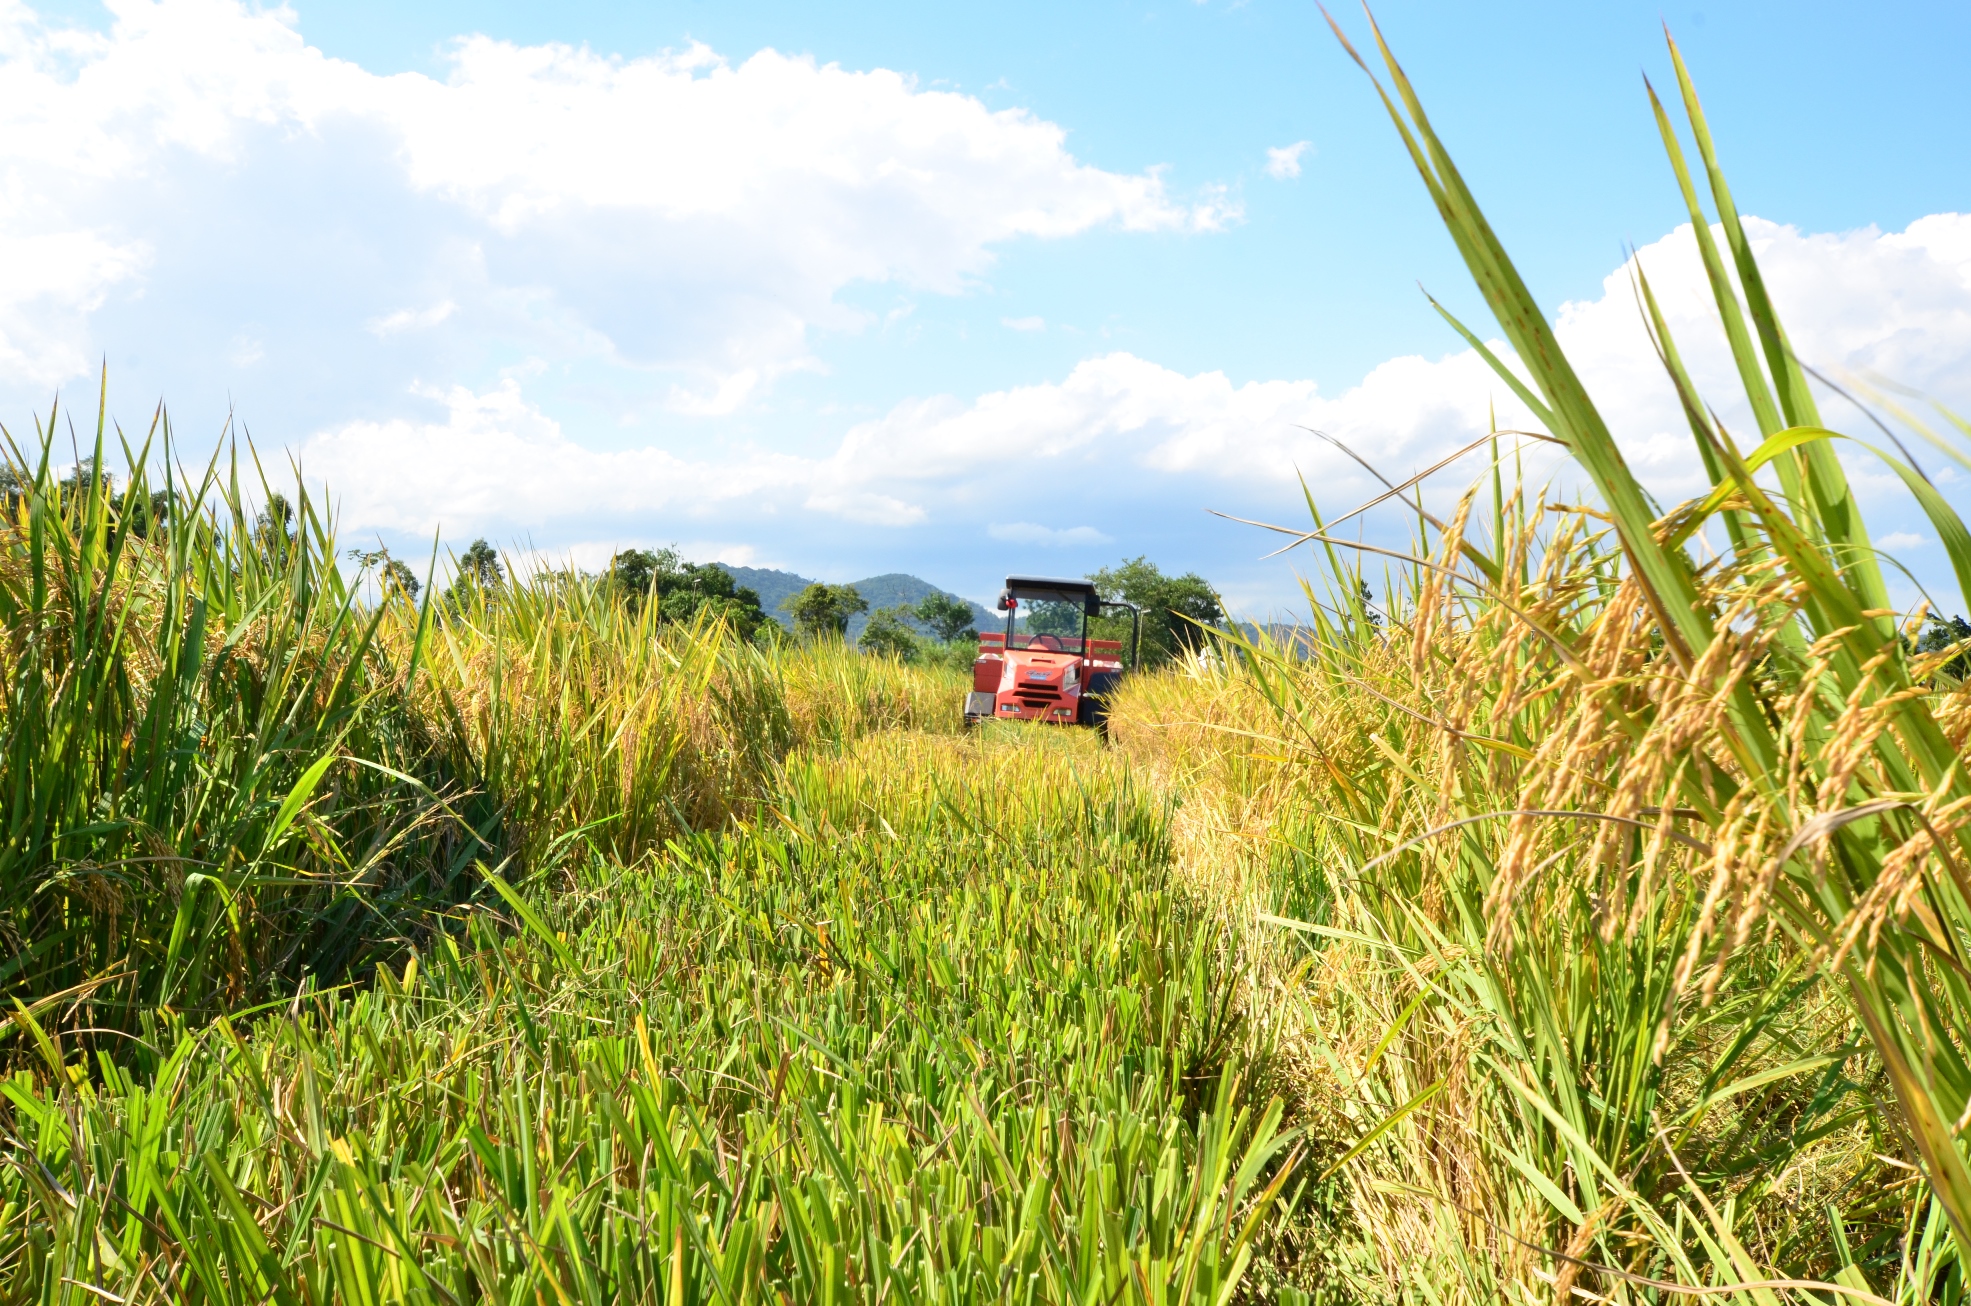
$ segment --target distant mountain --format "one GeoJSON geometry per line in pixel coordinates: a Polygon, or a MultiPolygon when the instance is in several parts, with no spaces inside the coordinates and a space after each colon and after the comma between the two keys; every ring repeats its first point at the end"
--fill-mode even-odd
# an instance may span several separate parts
{"type": "MultiPolygon", "coordinates": [[[[903,604],[914,606],[933,593],[948,593],[915,576],[901,573],[890,573],[853,582],[854,587],[869,603],[871,610],[903,604]]],[[[1003,620],[976,602],[961,600],[968,603],[976,629],[986,630],[1003,620]]],[[[859,616],[851,622],[850,632],[852,638],[860,633],[865,618],[859,616]]]]}
{"type": "Polygon", "coordinates": [[[810,579],[785,571],[719,564],[733,577],[737,585],[753,589],[759,596],[762,608],[784,624],[791,626],[791,619],[778,607],[782,601],[812,583],[810,579]]]}
{"type": "Polygon", "coordinates": [[[1236,628],[1239,634],[1255,642],[1263,640],[1280,648],[1295,659],[1305,659],[1317,641],[1318,633],[1315,628],[1300,623],[1270,622],[1263,626],[1250,622],[1238,622],[1236,628]]]}
{"type": "MultiPolygon", "coordinates": [[[[810,578],[786,571],[719,564],[732,575],[738,585],[752,589],[760,596],[762,608],[791,629],[792,618],[779,607],[782,602],[813,582],[810,578]]],[[[932,593],[949,593],[916,576],[900,573],[889,573],[851,583],[869,604],[871,610],[902,604],[914,605],[932,593]]],[[[971,607],[975,624],[981,629],[988,629],[1003,620],[977,603],[962,599],[971,607]]],[[[859,614],[849,622],[848,638],[852,641],[858,637],[866,624],[866,614],[859,614]]]]}

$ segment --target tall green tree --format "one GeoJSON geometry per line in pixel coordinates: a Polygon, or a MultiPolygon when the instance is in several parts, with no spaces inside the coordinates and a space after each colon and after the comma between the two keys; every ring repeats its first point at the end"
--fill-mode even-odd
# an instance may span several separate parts
{"type": "Polygon", "coordinates": [[[741,638],[756,639],[771,623],[754,589],[738,586],[731,573],[717,564],[686,562],[674,547],[653,550],[627,549],[613,556],[607,574],[608,583],[634,607],[654,600],[663,621],[689,622],[700,619],[722,618],[741,638]]]}
{"type": "MultiPolygon", "coordinates": [[[[1202,646],[1205,628],[1221,626],[1226,617],[1211,584],[1195,573],[1167,575],[1144,555],[1088,575],[1104,600],[1129,602],[1142,610],[1142,646],[1138,655],[1138,666],[1154,667],[1202,646]]],[[[1106,615],[1091,622],[1091,634],[1100,633],[1100,637],[1128,639],[1129,620],[1126,616],[1106,615]]]]}
{"type": "Polygon", "coordinates": [[[845,636],[848,622],[855,614],[868,611],[868,602],[852,585],[833,585],[816,581],[782,602],[781,608],[793,617],[797,633],[809,640],[828,637],[841,638],[845,636]]]}
{"type": "Polygon", "coordinates": [[[1954,649],[1960,650],[1942,665],[1941,671],[1954,679],[1961,680],[1971,673],[1971,623],[1961,616],[1946,617],[1930,614],[1926,627],[1913,644],[1913,651],[1918,654],[1938,653],[1954,649]]]}
{"type": "Polygon", "coordinates": [[[872,613],[857,642],[862,651],[909,660],[919,652],[920,642],[910,620],[915,610],[906,604],[877,609],[872,613]]]}
{"type": "Polygon", "coordinates": [[[607,573],[608,582],[624,599],[634,605],[639,604],[654,592],[660,600],[670,585],[665,583],[675,577],[683,565],[677,550],[670,548],[647,550],[633,548],[621,551],[612,556],[607,573]]]}
{"type": "Polygon", "coordinates": [[[402,594],[408,600],[415,604],[422,586],[410,568],[400,560],[392,558],[385,561],[381,570],[380,581],[386,593],[402,594]]]}
{"type": "Polygon", "coordinates": [[[456,574],[444,597],[445,610],[454,615],[461,615],[470,609],[475,599],[490,604],[497,596],[505,581],[505,573],[496,550],[483,537],[475,540],[457,558],[456,574]]]}
{"type": "Polygon", "coordinates": [[[254,530],[255,542],[269,558],[284,559],[293,547],[296,528],[293,507],[284,495],[277,492],[269,495],[264,507],[256,518],[254,530]]]}
{"type": "Polygon", "coordinates": [[[142,538],[155,538],[168,528],[177,515],[179,506],[177,496],[169,489],[159,489],[146,494],[133,485],[126,491],[121,510],[132,534],[142,538]]]}
{"type": "Polygon", "coordinates": [[[919,602],[911,612],[917,620],[927,626],[938,642],[948,644],[963,638],[977,638],[971,606],[962,600],[940,591],[934,591],[919,602]]]}
{"type": "Polygon", "coordinates": [[[1366,581],[1358,579],[1358,597],[1359,605],[1371,631],[1380,632],[1385,624],[1381,611],[1374,606],[1375,594],[1366,581]]]}
{"type": "Polygon", "coordinates": [[[422,587],[416,576],[406,564],[392,557],[387,548],[381,546],[374,550],[349,549],[348,556],[365,571],[376,569],[379,588],[385,600],[400,594],[414,604],[422,587]]]}
{"type": "Polygon", "coordinates": [[[496,550],[482,537],[472,542],[458,560],[458,578],[462,581],[467,581],[483,589],[497,588],[505,579],[504,570],[496,550]]]}

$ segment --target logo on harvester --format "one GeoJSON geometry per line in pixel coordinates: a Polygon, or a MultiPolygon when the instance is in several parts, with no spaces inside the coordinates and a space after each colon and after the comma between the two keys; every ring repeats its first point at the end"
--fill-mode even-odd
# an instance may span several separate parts
{"type": "Polygon", "coordinates": [[[1047,677],[1047,672],[1035,670],[1028,673],[1028,678],[1032,680],[1045,680],[1047,677]]]}

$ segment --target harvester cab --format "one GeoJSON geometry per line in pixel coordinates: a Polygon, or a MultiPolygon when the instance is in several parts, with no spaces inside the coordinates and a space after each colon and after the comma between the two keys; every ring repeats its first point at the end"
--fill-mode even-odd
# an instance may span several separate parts
{"type": "Polygon", "coordinates": [[[1106,726],[1107,698],[1125,670],[1122,640],[1090,639],[1088,621],[1108,609],[1125,609],[1133,616],[1129,664],[1134,662],[1140,637],[1140,612],[1130,604],[1103,600],[1087,581],[1009,576],[997,607],[1007,616],[1004,631],[981,633],[972,691],[966,696],[965,719],[968,726],[986,719],[1037,721],[1065,725],[1106,726]]]}

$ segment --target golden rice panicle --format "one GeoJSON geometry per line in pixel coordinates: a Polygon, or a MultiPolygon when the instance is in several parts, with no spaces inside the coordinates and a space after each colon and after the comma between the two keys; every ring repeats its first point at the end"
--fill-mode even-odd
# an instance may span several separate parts
{"type": "MultiPolygon", "coordinates": [[[[1615,689],[1633,674],[1641,659],[1640,598],[1627,586],[1618,588],[1588,631],[1581,671],[1571,675],[1554,665],[1553,648],[1514,643],[1512,651],[1529,653],[1545,665],[1539,712],[1526,722],[1495,721],[1493,733],[1515,730],[1541,742],[1510,788],[1512,813],[1486,905],[1496,945],[1510,944],[1512,908],[1531,887],[1555,848],[1566,849],[1584,834],[1535,812],[1572,810],[1598,800],[1608,787],[1607,774],[1620,758],[1625,741],[1615,689]]],[[[1527,590],[1529,618],[1508,614],[1523,625],[1555,618],[1568,602],[1586,565],[1591,543],[1565,530],[1556,537],[1567,558],[1546,557],[1538,581],[1527,590]]],[[[1595,831],[1593,847],[1601,849],[1602,831],[1595,831]]]]}
{"type": "Polygon", "coordinates": [[[1412,634],[1411,659],[1413,670],[1421,676],[1425,671],[1432,653],[1432,642],[1459,559],[1465,530],[1477,491],[1475,486],[1461,498],[1451,521],[1441,537],[1436,555],[1431,564],[1422,568],[1410,621],[1412,634]]]}
{"type": "Polygon", "coordinates": [[[1637,717],[1648,722],[1640,741],[1627,754],[1605,810],[1636,825],[1606,824],[1597,836],[1597,862],[1612,885],[1603,914],[1603,938],[1612,939],[1618,927],[1636,928],[1664,873],[1679,860],[1680,851],[1670,838],[1680,809],[1679,796],[1695,773],[1721,764],[1706,752],[1728,720],[1733,693],[1768,649],[1770,632],[1758,626],[1741,632],[1734,623],[1757,599],[1747,594],[1726,609],[1723,630],[1686,673],[1666,658],[1654,658],[1632,683],[1637,717]],[[1626,849],[1637,829],[1650,828],[1635,879],[1632,911],[1623,912],[1623,894],[1629,890],[1626,849]]]}

